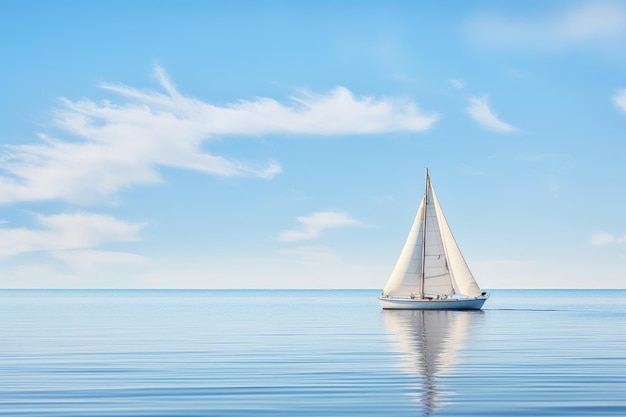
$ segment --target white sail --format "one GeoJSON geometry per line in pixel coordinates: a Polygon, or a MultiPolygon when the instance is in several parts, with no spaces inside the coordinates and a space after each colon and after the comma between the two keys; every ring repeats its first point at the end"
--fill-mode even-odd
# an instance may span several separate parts
{"type": "Polygon", "coordinates": [[[425,255],[423,271],[424,275],[423,296],[433,296],[450,295],[454,293],[449,267],[449,263],[446,256],[446,250],[441,231],[441,224],[440,213],[434,209],[435,204],[434,193],[429,180],[425,198],[427,202],[426,217],[425,225],[426,229],[426,236],[423,243],[425,246],[425,255]]]}
{"type": "Polygon", "coordinates": [[[456,293],[472,296],[477,296],[481,294],[481,289],[477,284],[454,238],[440,206],[434,190],[432,192],[435,209],[438,213],[439,222],[446,252],[446,257],[450,265],[450,270],[452,274],[451,280],[456,293]]]}
{"type": "Polygon", "coordinates": [[[462,294],[468,296],[480,296],[481,292],[455,241],[432,186],[427,171],[426,180],[426,189],[404,247],[393,271],[383,290],[383,296],[394,297],[405,297],[421,299],[437,299],[455,294],[462,294]]]}
{"type": "Polygon", "coordinates": [[[383,294],[409,296],[418,294],[420,289],[420,276],[422,257],[422,240],[423,242],[422,231],[423,219],[425,206],[425,202],[423,198],[405,244],[394,269],[390,277],[383,290],[383,294]]]}

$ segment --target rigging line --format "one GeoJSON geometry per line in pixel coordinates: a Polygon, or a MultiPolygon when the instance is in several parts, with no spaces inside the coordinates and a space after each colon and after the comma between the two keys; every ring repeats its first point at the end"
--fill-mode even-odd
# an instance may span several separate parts
{"type": "Polygon", "coordinates": [[[421,271],[420,294],[420,299],[424,299],[425,287],[425,271],[426,249],[426,230],[427,220],[429,205],[428,195],[429,189],[429,181],[428,168],[426,168],[426,181],[425,188],[423,221],[422,240],[422,252],[421,271]]]}

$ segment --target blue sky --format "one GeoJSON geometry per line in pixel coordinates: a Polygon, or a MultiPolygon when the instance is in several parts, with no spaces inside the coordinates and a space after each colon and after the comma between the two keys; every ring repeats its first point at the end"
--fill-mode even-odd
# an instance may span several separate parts
{"type": "Polygon", "coordinates": [[[398,257],[421,198],[426,165],[455,237],[482,288],[626,288],[626,48],[626,1],[433,2],[177,1],[4,1],[0,6],[0,144],[0,288],[382,288],[398,257]]]}

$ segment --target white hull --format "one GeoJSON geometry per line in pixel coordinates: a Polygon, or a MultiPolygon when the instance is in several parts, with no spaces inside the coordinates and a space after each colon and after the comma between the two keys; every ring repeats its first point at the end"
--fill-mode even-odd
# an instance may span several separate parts
{"type": "Polygon", "coordinates": [[[454,298],[434,300],[387,297],[379,297],[379,301],[383,309],[414,310],[480,310],[490,295],[486,295],[469,298],[454,298]]]}

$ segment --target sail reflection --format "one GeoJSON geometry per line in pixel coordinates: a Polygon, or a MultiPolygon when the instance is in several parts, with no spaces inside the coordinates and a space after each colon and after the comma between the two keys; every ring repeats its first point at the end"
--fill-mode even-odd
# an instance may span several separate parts
{"type": "Polygon", "coordinates": [[[467,339],[469,331],[472,327],[472,323],[483,311],[408,310],[383,310],[386,330],[390,333],[396,342],[398,351],[404,354],[400,366],[403,371],[416,377],[415,391],[410,394],[421,404],[424,416],[428,416],[444,404],[443,397],[452,393],[439,383],[439,377],[452,371],[453,367],[458,363],[457,355],[467,339]]]}

